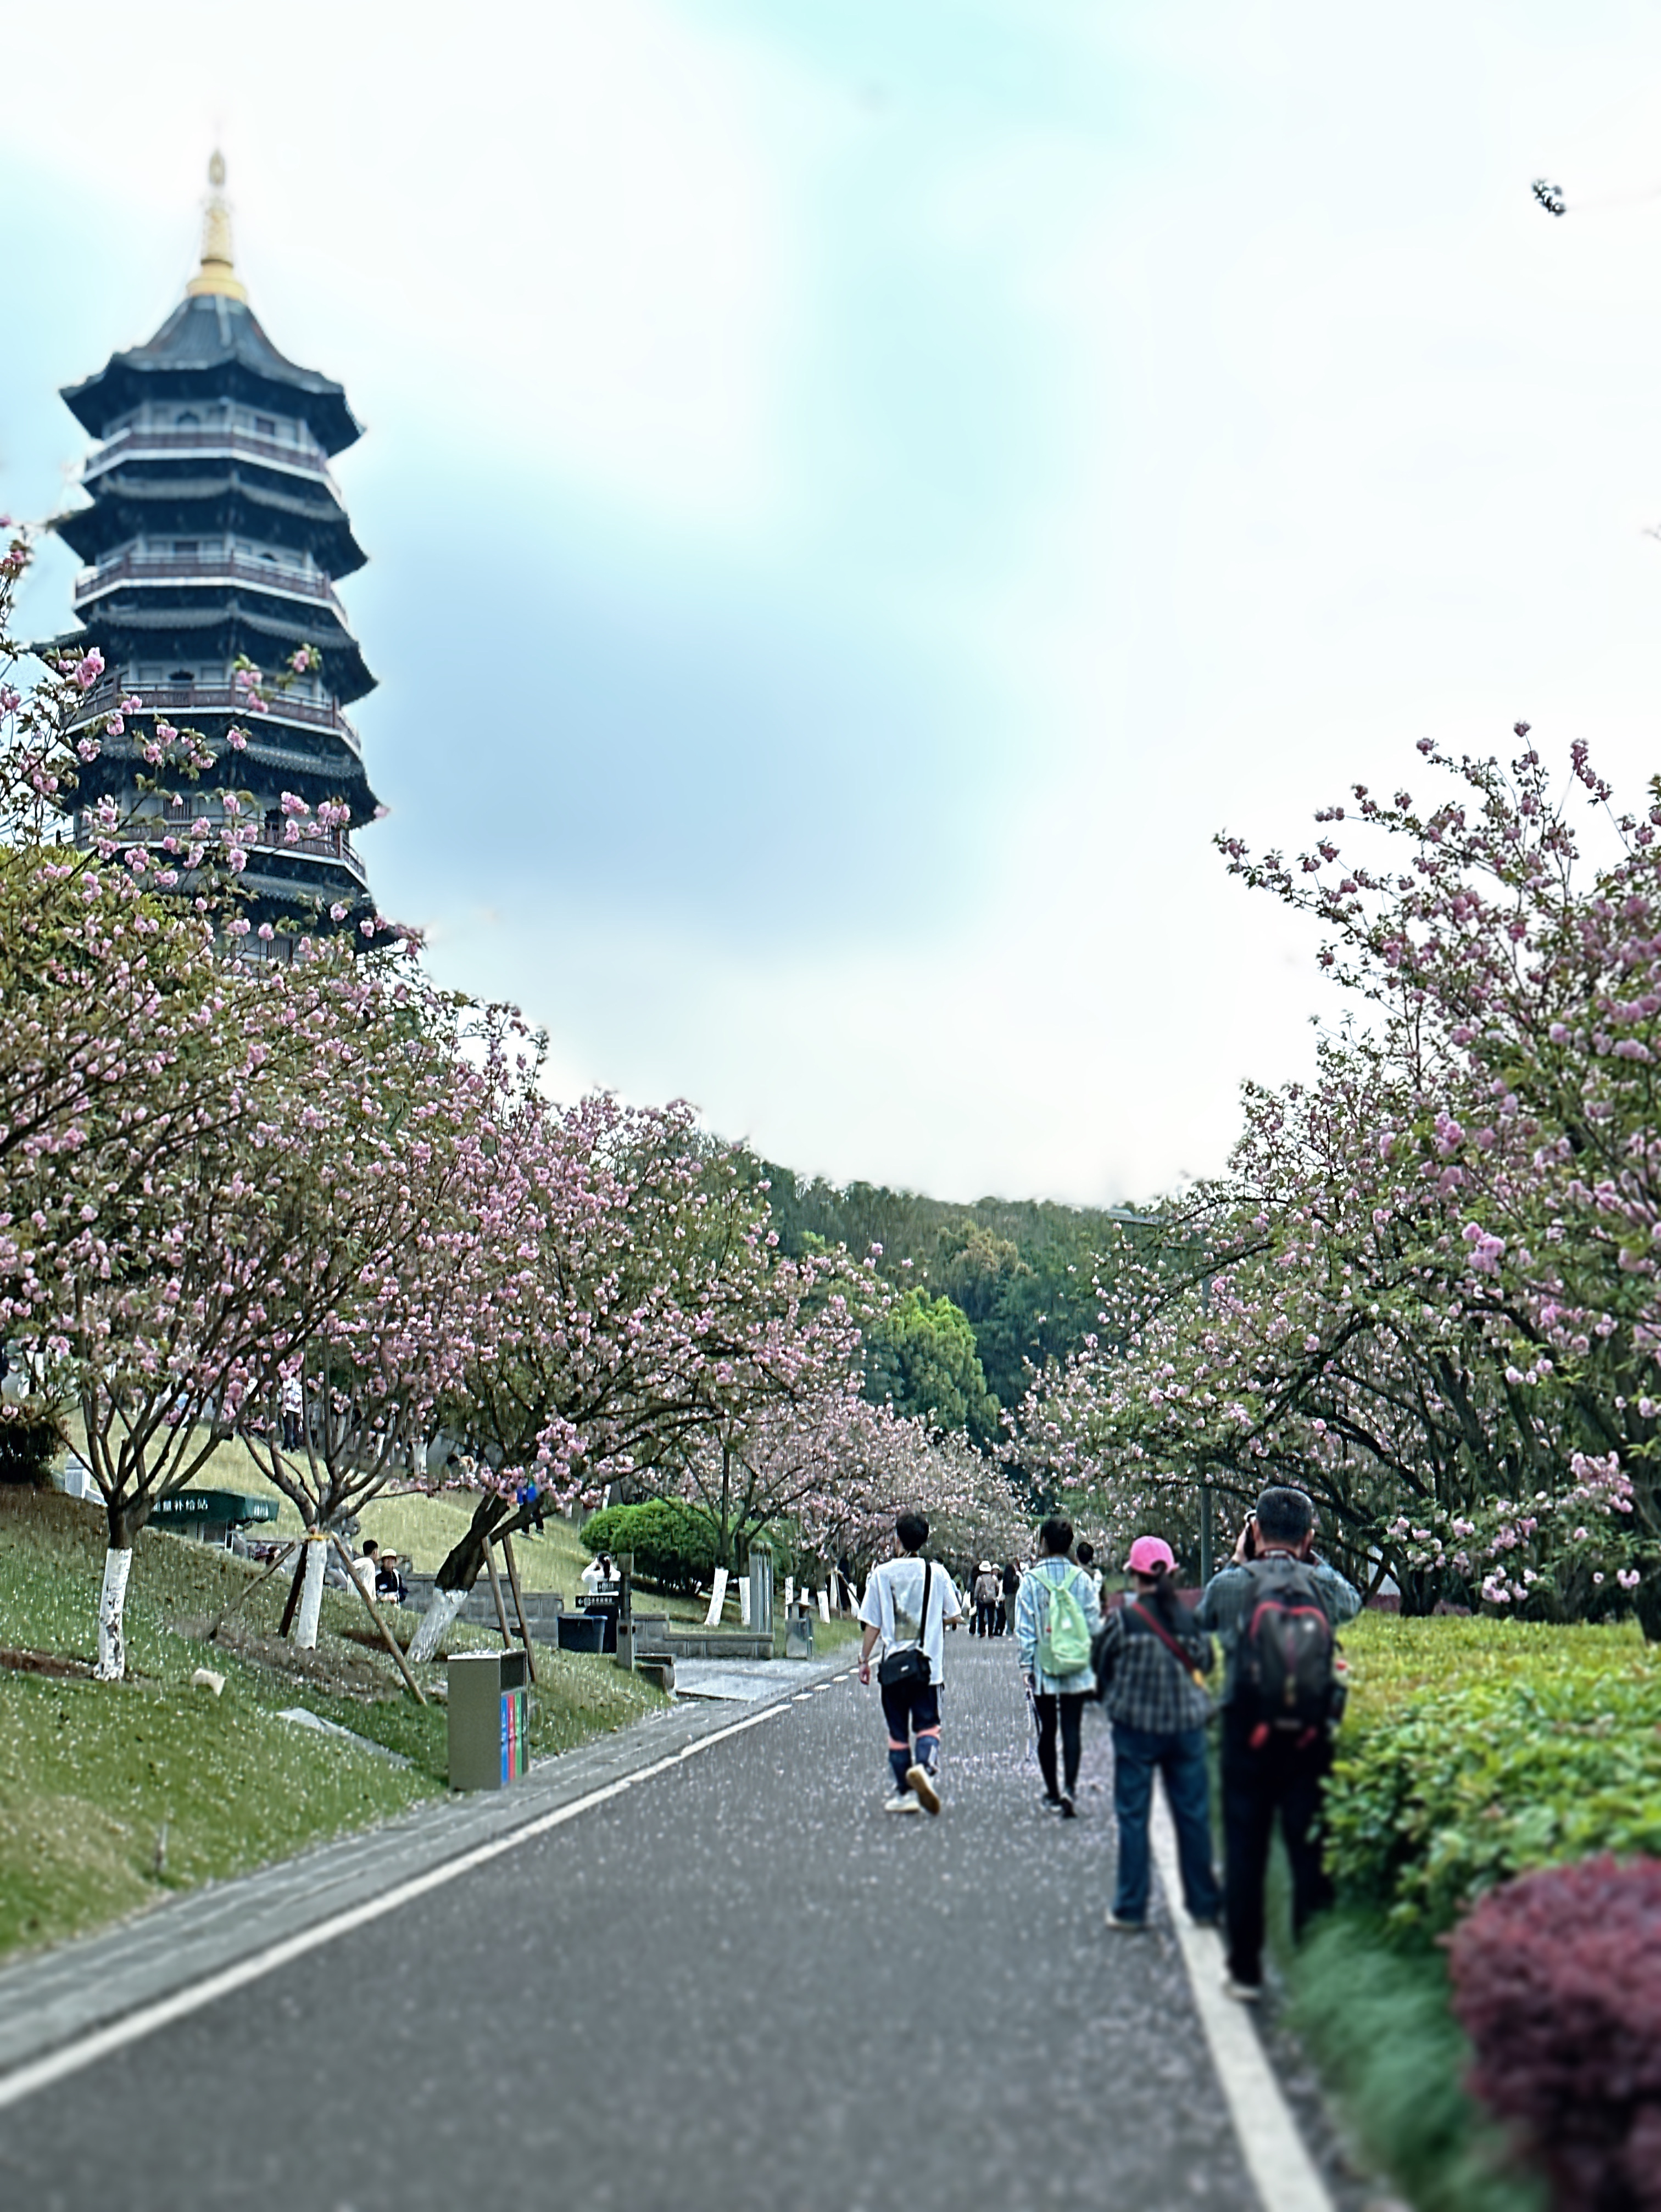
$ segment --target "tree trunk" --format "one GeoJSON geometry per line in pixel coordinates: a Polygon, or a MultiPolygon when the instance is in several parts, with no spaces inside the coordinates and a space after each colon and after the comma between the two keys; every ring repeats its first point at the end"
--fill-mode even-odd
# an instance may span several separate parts
{"type": "Polygon", "coordinates": [[[297,1650],[311,1650],[316,1648],[323,1591],[327,1540],[319,1532],[309,1532],[305,1544],[304,1577],[295,1638],[297,1650]]]}
{"type": "Polygon", "coordinates": [[[424,1663],[435,1657],[448,1630],[463,1608],[468,1594],[465,1589],[445,1589],[435,1586],[427,1610],[417,1629],[407,1652],[411,1663],[424,1663]]]}
{"type": "Polygon", "coordinates": [[[297,1547],[290,1587],[278,1630],[279,1638],[285,1638],[289,1636],[300,1601],[303,1582],[307,1550],[303,1541],[297,1547]]]}
{"type": "Polygon", "coordinates": [[[125,1596],[133,1557],[131,1544],[119,1548],[113,1544],[106,1551],[99,1610],[98,1660],[94,1676],[99,1680],[119,1681],[125,1677],[125,1646],[124,1618],[125,1596]]]}
{"type": "Polygon", "coordinates": [[[1661,1577],[1652,1572],[1646,1574],[1634,1595],[1634,1608],[1645,1641],[1651,1643],[1661,1643],[1661,1577]]]}
{"type": "Polygon", "coordinates": [[[495,1535],[514,1512],[514,1501],[494,1492],[481,1497],[468,1529],[441,1565],[429,1604],[411,1642],[408,1655],[412,1662],[425,1662],[435,1657],[448,1629],[462,1610],[471,1589],[485,1565],[485,1538],[495,1535]]]}

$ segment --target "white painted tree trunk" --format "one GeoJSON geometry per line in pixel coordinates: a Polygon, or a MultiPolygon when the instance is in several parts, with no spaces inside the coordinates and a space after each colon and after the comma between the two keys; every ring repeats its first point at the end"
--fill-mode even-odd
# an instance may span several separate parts
{"type": "Polygon", "coordinates": [[[464,1590],[435,1588],[407,1653],[411,1662],[424,1662],[435,1658],[448,1629],[465,1607],[467,1593],[464,1590]]]}
{"type": "Polygon", "coordinates": [[[124,1619],[125,1597],[133,1555],[130,1548],[106,1550],[99,1611],[99,1656],[94,1676],[100,1680],[119,1681],[125,1677],[125,1647],[124,1619]]]}
{"type": "Polygon", "coordinates": [[[295,1638],[296,1648],[307,1651],[316,1648],[323,1591],[326,1557],[328,1547],[326,1539],[308,1536],[307,1541],[303,1582],[295,1638]]]}

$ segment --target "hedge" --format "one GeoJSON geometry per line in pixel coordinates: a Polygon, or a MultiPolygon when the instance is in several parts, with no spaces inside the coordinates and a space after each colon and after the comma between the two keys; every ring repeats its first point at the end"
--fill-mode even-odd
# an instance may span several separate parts
{"type": "Polygon", "coordinates": [[[1346,1903],[1380,1910],[1396,1933],[1439,1934],[1496,1883],[1530,1869],[1605,1852],[1661,1854],[1661,1650],[1645,1644],[1635,1626],[1560,1626],[1477,1618],[1411,1620],[1373,1613],[1344,1632],[1353,1690],[1327,1797],[1327,1861],[1346,1903]]]}
{"type": "Polygon", "coordinates": [[[633,1553],[635,1577],[672,1592],[695,1591],[710,1577],[718,1561],[717,1530],[711,1519],[681,1501],[655,1499],[608,1508],[588,1521],[581,1530],[582,1541],[591,1553],[633,1553]]]}

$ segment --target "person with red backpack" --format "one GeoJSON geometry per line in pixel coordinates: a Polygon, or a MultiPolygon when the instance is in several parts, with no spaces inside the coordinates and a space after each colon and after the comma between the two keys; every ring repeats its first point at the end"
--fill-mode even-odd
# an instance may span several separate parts
{"type": "Polygon", "coordinates": [[[1360,1611],[1360,1596],[1350,1583],[1314,1554],[1315,1511],[1304,1492],[1279,1486],[1265,1489],[1240,1534],[1232,1564],[1212,1577],[1196,1614],[1196,1626],[1216,1633],[1226,1654],[1221,1756],[1228,1960],[1224,1986],[1230,1996],[1250,2002],[1261,1996],[1264,1929],[1264,1885],[1271,1838],[1277,1813],[1291,1869],[1294,1934],[1332,1901],[1323,1863],[1317,1823],[1344,1688],[1334,1629],[1360,1611]]]}

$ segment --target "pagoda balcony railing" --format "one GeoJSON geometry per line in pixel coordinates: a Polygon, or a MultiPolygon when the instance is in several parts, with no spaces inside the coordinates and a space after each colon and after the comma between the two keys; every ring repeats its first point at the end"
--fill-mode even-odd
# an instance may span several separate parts
{"type": "Polygon", "coordinates": [[[226,580],[242,580],[274,594],[306,599],[330,605],[344,623],[344,614],[327,575],[235,551],[206,551],[192,555],[140,553],[131,550],[80,574],[74,589],[74,603],[77,610],[119,584],[217,583],[226,580]]]}
{"type": "MultiPolygon", "coordinates": [[[[185,812],[131,817],[113,831],[100,830],[84,811],[76,818],[74,843],[83,850],[103,840],[118,846],[143,845],[154,850],[159,866],[177,865],[181,855],[167,853],[162,842],[170,837],[183,842],[198,828],[210,845],[218,847],[232,821],[216,813],[192,817],[185,812]]],[[[251,856],[257,851],[272,851],[308,860],[344,865],[360,884],[367,884],[367,867],[351,844],[350,830],[301,826],[301,835],[291,842],[283,824],[240,819],[245,831],[252,826],[253,835],[244,839],[244,848],[251,856]]]]}
{"type": "Polygon", "coordinates": [[[100,445],[82,467],[82,481],[121,459],[153,455],[162,457],[180,453],[241,454],[259,461],[304,471],[332,485],[326,457],[320,450],[287,444],[234,427],[172,428],[127,426],[100,445]]]}
{"type": "Polygon", "coordinates": [[[176,684],[130,686],[124,678],[108,675],[86,694],[74,726],[77,727],[115,711],[119,699],[133,691],[143,699],[143,713],[187,718],[193,714],[234,714],[253,742],[259,742],[262,729],[276,722],[325,729],[343,738],[355,755],[362,756],[361,740],[356,727],[334,700],[317,701],[273,687],[267,694],[264,712],[250,706],[246,693],[231,684],[176,684]]]}

